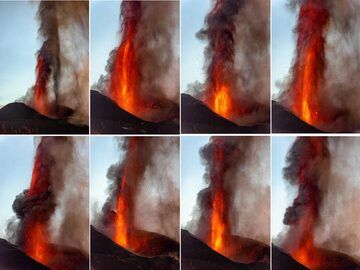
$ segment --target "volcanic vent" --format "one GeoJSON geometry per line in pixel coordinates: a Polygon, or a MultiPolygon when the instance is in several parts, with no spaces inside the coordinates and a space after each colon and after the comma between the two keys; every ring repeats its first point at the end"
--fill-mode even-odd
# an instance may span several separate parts
{"type": "Polygon", "coordinates": [[[343,1],[343,2],[323,0],[292,1],[293,8],[298,8],[298,19],[295,31],[297,38],[295,55],[289,76],[281,85],[282,91],[274,105],[276,114],[273,123],[274,132],[297,132],[305,122],[310,130],[315,127],[323,131],[331,132],[352,131],[359,129],[359,120],[357,110],[358,106],[357,99],[350,101],[348,96],[357,96],[359,91],[359,84],[355,85],[351,82],[354,74],[358,74],[358,56],[359,52],[358,41],[358,31],[360,24],[357,14],[360,9],[360,5],[351,1],[343,1]],[[293,114],[292,121],[287,121],[287,127],[283,124],[288,113],[293,114]]]}
{"type": "Polygon", "coordinates": [[[66,269],[88,269],[88,225],[87,202],[87,169],[84,165],[85,156],[84,151],[87,142],[81,138],[55,137],[42,137],[39,141],[36,152],[30,186],[16,197],[12,207],[17,217],[8,223],[7,232],[9,240],[16,244],[17,248],[41,264],[55,270],[66,269]],[[82,191],[73,191],[77,189],[82,191]]]}
{"type": "MultiPolygon", "coordinates": [[[[359,240],[359,234],[357,229],[353,228],[359,222],[359,218],[355,217],[347,223],[342,216],[352,213],[355,215],[358,205],[354,198],[359,195],[359,181],[354,179],[349,180],[343,177],[349,177],[341,171],[352,166],[350,161],[342,164],[343,168],[338,168],[337,162],[342,162],[348,151],[351,158],[352,152],[349,147],[354,147],[358,149],[359,141],[342,138],[308,137],[301,137],[296,139],[287,156],[287,166],[283,169],[285,179],[292,185],[297,186],[297,194],[291,206],[287,208],[283,221],[287,227],[274,242],[281,246],[282,252],[287,253],[295,260],[304,266],[312,270],[327,269],[360,269],[360,263],[355,258],[359,256],[357,240],[359,240]],[[354,195],[341,193],[347,189],[353,189],[354,195]],[[352,259],[349,254],[356,257],[352,259]],[[340,222],[345,228],[341,228],[340,222]],[[341,198],[345,196],[350,198],[341,198]],[[343,207],[349,208],[343,210],[343,207]]],[[[277,269],[287,269],[288,265],[272,260],[277,269]]]]}
{"type": "Polygon", "coordinates": [[[194,133],[212,133],[218,125],[219,132],[237,133],[242,132],[249,133],[268,132],[269,112],[269,55],[268,51],[269,29],[269,1],[259,0],[254,1],[232,0],[214,0],[212,9],[206,17],[204,28],[197,34],[198,38],[207,40],[208,44],[205,51],[205,58],[206,80],[204,84],[196,83],[188,86],[188,93],[201,102],[194,102],[184,93],[182,100],[182,110],[183,132],[194,133]],[[207,110],[201,110],[202,105],[206,105],[207,110]],[[245,127],[236,129],[236,125],[245,127]],[[221,116],[222,122],[216,119],[221,116]],[[212,121],[219,122],[213,125],[212,121]],[[235,127],[230,127],[236,123],[235,127]],[[258,125],[262,126],[261,130],[258,125]],[[252,130],[251,126],[255,126],[252,130]]]}
{"type": "Polygon", "coordinates": [[[121,1],[121,40],[119,46],[111,52],[106,68],[107,74],[101,76],[99,80],[92,88],[107,96],[114,102],[109,104],[114,110],[123,111],[121,115],[117,112],[117,118],[110,113],[104,114],[104,106],[99,100],[105,96],[92,94],[92,111],[93,133],[114,133],[114,130],[123,133],[129,133],[128,129],[133,129],[132,133],[141,133],[141,121],[150,122],[155,128],[143,128],[145,133],[178,133],[179,105],[179,96],[178,57],[176,49],[178,41],[178,35],[179,3],[175,1],[121,1]],[[138,124],[129,126],[130,118],[138,117],[138,124]],[[162,130],[155,125],[164,126],[164,122],[169,122],[167,130],[162,130]],[[177,123],[176,128],[172,126],[177,123]]]}
{"type": "Polygon", "coordinates": [[[177,138],[167,137],[131,137],[124,139],[118,139],[119,149],[125,153],[120,162],[111,166],[108,170],[107,176],[110,181],[108,198],[101,211],[94,220],[94,224],[97,229],[92,228],[92,263],[94,269],[179,269],[179,226],[178,222],[179,216],[178,173],[178,151],[179,143],[177,138]]]}
{"type": "Polygon", "coordinates": [[[204,177],[208,186],[197,194],[197,208],[195,208],[193,220],[188,224],[188,228],[193,234],[183,231],[182,264],[182,269],[202,269],[206,266],[212,269],[236,269],[232,266],[237,265],[237,269],[270,269],[270,253],[268,244],[269,240],[269,162],[268,158],[269,150],[269,142],[268,138],[255,137],[251,138],[243,137],[211,137],[209,143],[200,150],[201,156],[206,166],[204,177]],[[258,174],[253,172],[256,166],[258,174]],[[194,250],[190,253],[187,249],[194,250]],[[195,246],[200,247],[195,250],[195,246]],[[209,258],[210,262],[206,262],[209,258]]]}
{"type": "Polygon", "coordinates": [[[0,133],[61,134],[88,133],[88,81],[88,1],[40,1],[38,5],[37,18],[40,22],[39,33],[43,43],[37,54],[36,77],[35,83],[18,102],[9,104],[0,110],[0,133]]]}

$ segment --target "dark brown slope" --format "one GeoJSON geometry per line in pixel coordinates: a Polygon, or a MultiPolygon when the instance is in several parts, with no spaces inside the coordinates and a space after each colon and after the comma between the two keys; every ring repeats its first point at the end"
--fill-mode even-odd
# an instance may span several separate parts
{"type": "Polygon", "coordinates": [[[182,93],[181,96],[181,125],[182,133],[237,133],[250,134],[269,133],[269,126],[265,124],[248,127],[249,126],[239,126],[232,122],[222,117],[211,110],[202,102],[195,98],[190,95],[182,93]]]}
{"type": "Polygon", "coordinates": [[[179,261],[174,257],[163,255],[164,256],[144,257],[136,255],[119,246],[110,239],[98,231],[91,225],[91,261],[92,269],[99,270],[179,270],[179,261]]]}
{"type": "Polygon", "coordinates": [[[0,109],[0,134],[89,134],[88,126],[80,126],[74,125],[69,123],[64,120],[58,119],[52,119],[40,114],[33,109],[22,103],[16,102],[7,105],[0,109]]]}
{"type": "Polygon", "coordinates": [[[278,247],[276,245],[272,245],[272,270],[310,270],[295,260],[289,255],[283,251],[278,247]]]}
{"type": "Polygon", "coordinates": [[[284,107],[275,101],[272,101],[272,132],[275,133],[322,133],[324,132],[308,124],[293,114],[288,110],[284,107]]]}
{"type": "MultiPolygon", "coordinates": [[[[321,264],[316,270],[360,270],[360,262],[353,258],[343,253],[330,250],[322,249],[318,249],[318,253],[323,257],[321,264]]],[[[278,247],[274,245],[272,247],[272,270],[286,270],[290,269],[295,270],[304,270],[309,269],[302,265],[295,260],[293,258],[278,247]]]]}
{"type": "Polygon", "coordinates": [[[245,264],[237,263],[227,258],[213,250],[186,230],[181,230],[181,269],[184,270],[261,270],[270,269],[270,265],[265,263],[261,263],[245,264]]]}
{"type": "Polygon", "coordinates": [[[101,94],[97,91],[91,90],[91,133],[94,134],[179,134],[179,124],[175,121],[167,121],[156,123],[145,121],[129,113],[121,108],[111,99],[101,94]]]}
{"type": "Polygon", "coordinates": [[[15,246],[3,239],[0,239],[0,269],[3,270],[50,270],[46,267],[29,257],[15,246]]]}

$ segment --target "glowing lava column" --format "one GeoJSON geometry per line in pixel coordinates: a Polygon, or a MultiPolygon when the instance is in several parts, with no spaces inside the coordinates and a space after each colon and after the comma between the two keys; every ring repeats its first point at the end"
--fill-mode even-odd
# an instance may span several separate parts
{"type": "Polygon", "coordinates": [[[137,110],[137,90],[138,70],[136,62],[136,54],[135,41],[138,27],[141,17],[141,2],[135,1],[123,1],[121,7],[121,12],[123,19],[123,30],[121,43],[117,50],[111,75],[109,89],[111,98],[122,108],[131,113],[136,114],[137,110]]]}
{"type": "Polygon", "coordinates": [[[319,122],[321,116],[319,110],[319,92],[325,68],[325,42],[324,35],[329,19],[329,12],[326,6],[325,0],[305,0],[300,8],[298,22],[296,29],[298,35],[296,51],[297,53],[294,66],[294,77],[291,86],[291,90],[293,97],[293,112],[309,124],[315,124],[319,122]]]}

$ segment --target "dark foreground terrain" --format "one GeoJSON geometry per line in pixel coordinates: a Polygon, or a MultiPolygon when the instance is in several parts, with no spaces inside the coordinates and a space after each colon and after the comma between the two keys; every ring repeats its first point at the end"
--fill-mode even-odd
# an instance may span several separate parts
{"type": "Polygon", "coordinates": [[[240,126],[228,120],[217,114],[208,108],[204,103],[188,94],[183,93],[181,96],[181,125],[182,133],[231,133],[250,134],[269,133],[270,129],[269,124],[261,124],[253,126],[240,126]]]}
{"type": "Polygon", "coordinates": [[[88,126],[80,126],[71,124],[61,119],[54,119],[50,118],[38,113],[38,112],[23,103],[15,102],[7,105],[0,109],[0,134],[88,134],[89,130],[88,126]]]}
{"type": "Polygon", "coordinates": [[[179,125],[178,121],[173,120],[155,123],[143,120],[128,112],[119,107],[114,101],[98,92],[98,91],[91,90],[91,133],[94,134],[179,134],[179,125]]]}
{"type": "Polygon", "coordinates": [[[261,262],[246,264],[238,263],[227,258],[217,252],[213,250],[186,230],[181,230],[181,241],[182,245],[181,250],[181,256],[182,260],[181,263],[182,270],[266,270],[270,269],[270,264],[261,262]]]}
{"type": "MultiPolygon", "coordinates": [[[[91,226],[91,259],[92,269],[99,270],[179,270],[179,264],[178,255],[176,256],[168,254],[153,256],[141,256],[133,253],[119,246],[109,238],[91,226]]],[[[156,247],[157,252],[160,247],[156,247]]]]}

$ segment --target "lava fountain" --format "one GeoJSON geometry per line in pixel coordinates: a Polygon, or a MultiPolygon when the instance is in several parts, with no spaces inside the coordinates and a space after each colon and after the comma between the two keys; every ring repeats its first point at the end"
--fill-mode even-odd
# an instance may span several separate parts
{"type": "Polygon", "coordinates": [[[299,13],[298,22],[296,28],[297,35],[296,56],[295,62],[293,68],[293,79],[290,86],[290,91],[292,96],[293,102],[292,108],[293,112],[306,122],[313,125],[321,124],[324,120],[325,116],[321,114],[320,105],[320,93],[325,67],[325,40],[324,36],[329,20],[329,13],[325,0],[307,0],[302,2],[299,13]]]}
{"type": "Polygon", "coordinates": [[[284,170],[285,178],[292,184],[297,185],[298,189],[298,193],[291,207],[287,208],[284,218],[284,224],[289,225],[289,230],[283,243],[284,249],[288,251],[294,259],[311,269],[317,269],[322,263],[322,256],[314,242],[314,231],[320,216],[319,211],[321,203],[320,191],[318,186],[320,170],[328,156],[327,139],[320,137],[301,137],[296,140],[287,158],[288,162],[288,166],[284,170]]]}
{"type": "Polygon", "coordinates": [[[137,1],[123,1],[121,5],[121,15],[123,18],[123,31],[121,43],[116,52],[116,55],[114,61],[114,66],[110,78],[110,83],[109,87],[110,97],[122,108],[131,113],[136,114],[139,109],[139,98],[137,94],[138,67],[136,61],[136,53],[135,40],[141,17],[141,2],[137,1]]]}
{"type": "MultiPolygon", "coordinates": [[[[47,265],[51,257],[52,251],[49,245],[50,241],[47,230],[49,218],[54,209],[47,210],[41,213],[38,213],[32,217],[29,217],[24,227],[24,248],[25,253],[39,262],[45,265],[47,265]]],[[[44,150],[43,141],[39,144],[35,158],[30,187],[25,196],[30,200],[36,200],[39,205],[44,200],[46,201],[52,198],[49,190],[50,186],[50,165],[52,162],[50,158],[44,150]]]]}
{"type": "Polygon", "coordinates": [[[235,86],[233,78],[235,73],[234,62],[235,53],[233,36],[236,29],[235,22],[235,17],[243,1],[223,0],[216,0],[213,8],[207,16],[205,20],[206,26],[207,28],[203,31],[209,41],[209,44],[206,49],[206,54],[209,54],[211,58],[210,63],[207,69],[207,78],[205,86],[204,101],[214,112],[228,119],[230,115],[235,112],[239,113],[238,105],[233,101],[232,91],[234,91],[235,86]]]}
{"type": "Polygon", "coordinates": [[[46,115],[50,112],[49,107],[49,105],[47,99],[47,86],[51,72],[50,66],[46,58],[43,54],[42,51],[40,51],[37,58],[36,75],[36,81],[34,87],[34,93],[33,100],[34,108],[39,112],[46,115]]]}

